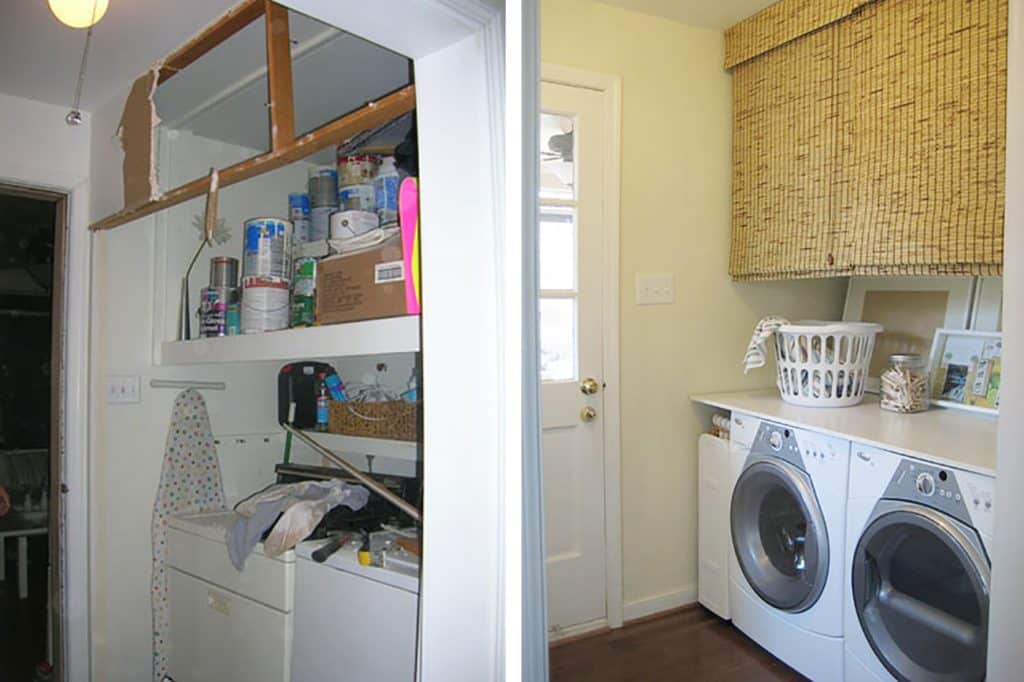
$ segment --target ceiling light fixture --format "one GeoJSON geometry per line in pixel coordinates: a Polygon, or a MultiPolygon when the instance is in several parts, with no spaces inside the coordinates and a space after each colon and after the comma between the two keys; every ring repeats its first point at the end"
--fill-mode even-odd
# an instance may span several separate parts
{"type": "Polygon", "coordinates": [[[72,28],[88,28],[100,21],[107,11],[109,0],[48,0],[50,10],[59,21],[72,28]]]}

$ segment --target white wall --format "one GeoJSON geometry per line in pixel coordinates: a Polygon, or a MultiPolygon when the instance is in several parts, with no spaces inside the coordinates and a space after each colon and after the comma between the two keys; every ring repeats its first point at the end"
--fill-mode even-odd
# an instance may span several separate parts
{"type": "Polygon", "coordinates": [[[625,619],[696,599],[696,437],[709,426],[709,411],[689,403],[693,393],[772,386],[774,379],[768,368],[744,377],[740,362],[756,320],[770,313],[795,318],[840,319],[846,281],[832,280],[741,284],[730,281],[727,273],[731,204],[731,79],[723,67],[722,34],[586,0],[541,0],[541,60],[622,77],[620,248],[620,327],[622,515],[625,619]],[[675,276],[675,304],[665,306],[636,306],[632,297],[637,272],[672,272],[675,276]]]}
{"type": "Polygon", "coordinates": [[[997,682],[1021,679],[1021,634],[1024,630],[1024,534],[1020,529],[1020,513],[1015,503],[1017,493],[1024,485],[1024,459],[1021,455],[1024,442],[1024,422],[1019,417],[1024,411],[1024,310],[1019,303],[1024,295],[1024,199],[1019,190],[1024,182],[1024,40],[1024,0],[1010,0],[1007,157],[1007,195],[1004,261],[1004,305],[1003,315],[1004,353],[999,430],[999,445],[993,576],[989,644],[988,679],[997,682]]]}
{"type": "Polygon", "coordinates": [[[72,129],[64,122],[67,109],[0,93],[0,181],[49,189],[68,194],[68,238],[66,246],[65,307],[68,312],[65,331],[65,429],[64,480],[70,488],[64,499],[66,518],[65,558],[67,569],[65,604],[68,643],[64,664],[73,672],[85,669],[88,655],[88,618],[87,533],[86,484],[88,423],[87,404],[89,322],[85,303],[89,295],[90,239],[87,230],[89,199],[90,117],[87,112],[82,125],[72,129]]]}
{"type": "MultiPolygon", "coordinates": [[[[281,363],[253,363],[216,366],[166,367],[158,365],[159,343],[175,337],[179,280],[201,237],[192,224],[194,215],[204,212],[205,198],[199,198],[95,236],[93,352],[92,565],[93,679],[109,682],[144,680],[151,671],[151,517],[175,390],[149,388],[150,378],[226,381],[227,391],[204,391],[214,433],[222,442],[218,448],[226,492],[235,499],[272,481],[272,467],[282,456],[282,438],[268,434],[279,434],[276,419],[276,375],[281,363]],[[134,374],[142,379],[142,401],[133,405],[106,405],[102,396],[105,376],[134,374]]],[[[192,308],[198,305],[198,291],[208,280],[208,258],[222,254],[241,259],[242,221],[253,216],[287,216],[287,194],[305,187],[308,167],[299,163],[220,190],[218,212],[231,229],[231,241],[203,251],[190,279],[192,308]]],[[[210,166],[223,167],[247,155],[244,149],[183,133],[160,141],[160,179],[167,188],[206,174],[210,166]]],[[[94,132],[98,148],[114,144],[113,132],[120,115],[120,101],[97,114],[94,132]]],[[[105,149],[93,157],[94,175],[120,173],[120,155],[105,149]]],[[[394,369],[392,381],[403,387],[413,360],[407,356],[385,358],[394,369]]],[[[374,363],[370,358],[341,364],[344,379],[359,379],[374,363]]],[[[292,461],[320,464],[310,451],[296,445],[292,461]]]]}

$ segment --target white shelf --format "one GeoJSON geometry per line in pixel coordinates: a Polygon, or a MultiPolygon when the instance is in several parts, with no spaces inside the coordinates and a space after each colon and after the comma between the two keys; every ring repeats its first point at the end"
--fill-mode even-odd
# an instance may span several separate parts
{"type": "Polygon", "coordinates": [[[305,432],[324,447],[331,451],[345,454],[369,455],[415,462],[419,459],[418,450],[420,445],[416,442],[381,439],[320,432],[310,430],[305,432]]]}
{"type": "Polygon", "coordinates": [[[167,342],[162,343],[160,364],[165,366],[241,362],[291,360],[305,358],[321,358],[391,353],[418,352],[420,348],[420,316],[401,317],[287,330],[257,334],[167,342]]]}

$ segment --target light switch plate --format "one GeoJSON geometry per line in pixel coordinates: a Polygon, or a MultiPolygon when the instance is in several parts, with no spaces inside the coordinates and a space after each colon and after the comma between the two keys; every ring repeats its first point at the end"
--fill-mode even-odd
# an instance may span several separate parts
{"type": "Polygon", "coordinates": [[[140,380],[140,376],[136,375],[108,375],[106,379],[106,402],[109,404],[130,404],[139,403],[141,399],[140,380]]]}
{"type": "Polygon", "coordinates": [[[636,290],[635,294],[636,304],[643,305],[670,304],[674,303],[674,275],[670,273],[636,273],[636,290]]]}

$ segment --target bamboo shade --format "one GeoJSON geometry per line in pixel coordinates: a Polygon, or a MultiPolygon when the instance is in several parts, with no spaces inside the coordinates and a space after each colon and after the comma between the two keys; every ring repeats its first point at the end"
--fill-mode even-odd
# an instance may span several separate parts
{"type": "Polygon", "coordinates": [[[886,275],[1001,274],[1005,183],[1007,0],[876,0],[845,19],[780,46],[734,67],[733,224],[730,272],[735,279],[774,279],[850,275],[886,275]]]}
{"type": "Polygon", "coordinates": [[[837,26],[843,106],[832,220],[842,239],[836,258],[857,274],[998,274],[1002,272],[1005,183],[1007,0],[882,0],[837,26]]]}
{"type": "Polygon", "coordinates": [[[759,279],[794,277],[826,269],[831,246],[829,228],[831,174],[834,167],[837,109],[833,91],[835,87],[834,34],[822,30],[739,66],[733,72],[734,106],[733,151],[733,222],[730,273],[736,278],[759,279]]]}
{"type": "Polygon", "coordinates": [[[781,0],[725,31],[725,67],[729,69],[791,41],[844,18],[871,0],[781,0]]]}

